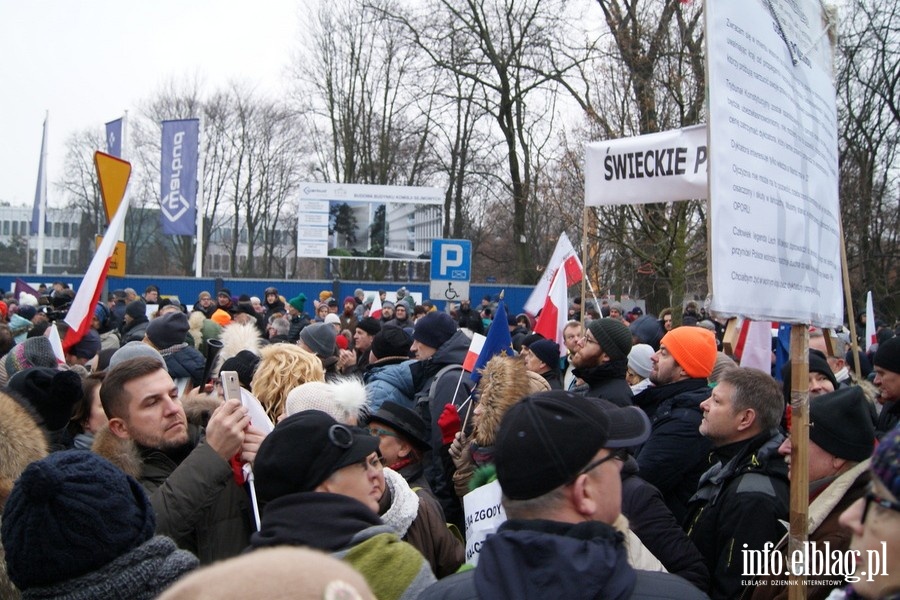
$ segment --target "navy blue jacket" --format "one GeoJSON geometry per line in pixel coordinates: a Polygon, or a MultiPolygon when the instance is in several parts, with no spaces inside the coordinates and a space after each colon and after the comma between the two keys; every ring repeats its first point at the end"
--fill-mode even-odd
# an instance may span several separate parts
{"type": "Polygon", "coordinates": [[[573,524],[542,520],[511,520],[502,524],[497,532],[483,543],[477,568],[442,579],[419,596],[421,600],[454,600],[512,598],[527,600],[546,600],[550,598],[563,598],[567,600],[598,599],[613,600],[663,598],[676,598],[687,600],[707,597],[693,586],[675,575],[634,570],[628,563],[622,536],[608,525],[594,521],[573,524]]]}
{"type": "Polygon", "coordinates": [[[642,478],[659,489],[677,522],[682,522],[687,511],[687,503],[696,491],[699,478],[709,466],[707,458],[712,448],[711,442],[699,433],[699,426],[703,418],[700,403],[711,395],[706,379],[689,379],[670,384],[649,388],[634,398],[634,403],[648,413],[652,427],[650,437],[640,449],[636,456],[642,478]]]}

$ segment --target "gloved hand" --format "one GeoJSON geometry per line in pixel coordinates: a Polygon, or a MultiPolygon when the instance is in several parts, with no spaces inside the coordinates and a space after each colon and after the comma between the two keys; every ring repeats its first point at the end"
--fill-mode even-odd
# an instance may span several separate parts
{"type": "Polygon", "coordinates": [[[462,467],[471,462],[471,457],[470,446],[462,431],[460,431],[455,435],[454,439],[449,448],[449,454],[457,470],[461,469],[462,467]]]}
{"type": "Polygon", "coordinates": [[[461,429],[461,422],[457,408],[453,403],[448,403],[444,408],[438,420],[438,425],[441,431],[442,437],[442,444],[448,444],[453,442],[455,436],[461,429]]]}

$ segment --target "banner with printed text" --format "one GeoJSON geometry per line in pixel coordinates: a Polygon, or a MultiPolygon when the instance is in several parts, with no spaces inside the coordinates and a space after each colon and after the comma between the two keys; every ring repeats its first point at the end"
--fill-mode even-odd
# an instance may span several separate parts
{"type": "Polygon", "coordinates": [[[198,185],[199,131],[199,119],[194,119],[162,121],[161,164],[161,190],[160,199],[162,232],[166,235],[195,235],[196,205],[198,185]]]}
{"type": "Polygon", "coordinates": [[[697,126],[633,137],[589,143],[586,148],[585,167],[585,205],[592,206],[653,203],[707,198],[707,169],[708,159],[706,125],[697,126]]]}
{"type": "Polygon", "coordinates": [[[822,5],[816,0],[755,0],[741,3],[713,2],[706,4],[709,107],[711,310],[722,316],[744,316],[754,320],[801,323],[831,328],[842,323],[842,294],[836,93],[833,80],[833,57],[822,5]]]}

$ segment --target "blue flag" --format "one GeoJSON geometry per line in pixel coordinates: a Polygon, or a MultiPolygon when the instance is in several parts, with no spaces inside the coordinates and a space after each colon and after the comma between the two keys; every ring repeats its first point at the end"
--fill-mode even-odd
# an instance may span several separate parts
{"type": "Polygon", "coordinates": [[[107,154],[120,158],[122,155],[122,139],[123,119],[120,118],[105,124],[106,136],[107,154]]]}
{"type": "Polygon", "coordinates": [[[480,379],[481,375],[480,370],[484,368],[487,362],[496,355],[502,353],[508,356],[514,354],[511,337],[509,330],[507,312],[502,298],[498,303],[491,326],[488,331],[484,344],[471,373],[471,380],[476,384],[480,379]]]}
{"type": "Polygon", "coordinates": [[[790,360],[790,351],[791,323],[779,323],[778,335],[776,342],[775,354],[776,360],[774,368],[774,376],[778,381],[782,381],[782,369],[790,360]]]}
{"type": "Polygon", "coordinates": [[[161,221],[163,235],[195,235],[196,204],[198,185],[199,119],[187,119],[162,122],[161,163],[161,221]]]}

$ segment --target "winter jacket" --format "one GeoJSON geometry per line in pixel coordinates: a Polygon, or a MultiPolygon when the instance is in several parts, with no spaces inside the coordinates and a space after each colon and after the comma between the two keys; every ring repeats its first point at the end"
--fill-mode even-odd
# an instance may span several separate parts
{"type": "Polygon", "coordinates": [[[191,423],[189,427],[189,444],[168,454],[155,449],[141,448],[131,441],[118,438],[104,428],[96,436],[92,450],[109,460],[140,481],[149,495],[157,520],[156,533],[171,537],[180,548],[191,551],[205,564],[239,555],[246,547],[251,531],[249,499],[245,491],[235,483],[231,466],[202,440],[202,430],[191,423]]]}
{"type": "Polygon", "coordinates": [[[580,368],[574,369],[573,373],[585,383],[577,387],[572,391],[586,396],[603,398],[619,406],[632,406],[632,393],[630,387],[625,380],[627,369],[627,359],[622,359],[606,362],[594,367],[580,368]]]}
{"type": "Polygon", "coordinates": [[[546,600],[550,598],[563,598],[567,600],[596,599],[615,600],[622,599],[677,598],[684,600],[707,598],[704,594],[679,577],[669,574],[635,570],[628,563],[622,535],[610,526],[596,521],[574,524],[543,520],[511,520],[502,524],[497,532],[483,542],[477,568],[443,579],[419,597],[423,600],[452,600],[512,598],[527,600],[546,600]]]}
{"type": "Polygon", "coordinates": [[[427,562],[418,551],[409,544],[400,540],[396,533],[363,504],[347,496],[322,492],[305,492],[286,495],[269,502],[263,509],[260,531],[252,535],[250,544],[253,549],[283,545],[308,547],[330,553],[348,563],[363,575],[375,596],[381,600],[414,599],[436,580],[427,562]]]}
{"type": "Polygon", "coordinates": [[[206,364],[206,360],[200,352],[191,346],[184,345],[177,350],[165,349],[161,351],[163,357],[169,374],[173,379],[184,378],[191,378],[191,388],[195,388],[203,384],[203,376],[206,364]]]}
{"type": "Polygon", "coordinates": [[[124,325],[121,334],[121,345],[124,345],[132,341],[142,341],[145,336],[146,330],[149,325],[149,321],[146,316],[141,316],[124,325]]]}
{"type": "Polygon", "coordinates": [[[373,413],[379,409],[384,402],[390,400],[411,409],[415,409],[415,395],[416,391],[409,365],[417,361],[408,359],[399,364],[380,365],[380,364],[370,365],[363,377],[366,386],[366,390],[370,411],[373,413]]]}
{"type": "MultiPolygon", "coordinates": [[[[824,550],[824,543],[829,543],[831,552],[838,551],[844,553],[849,549],[852,533],[838,523],[839,516],[855,502],[864,496],[871,479],[869,468],[870,460],[866,459],[835,479],[810,502],[808,509],[808,540],[815,543],[817,549],[824,550]]],[[[788,598],[788,587],[779,584],[777,580],[785,580],[785,576],[760,577],[754,585],[745,587],[743,597],[755,600],[784,599],[788,598]]],[[[831,578],[831,585],[807,585],[807,598],[811,600],[823,600],[827,598],[832,588],[843,586],[843,577],[837,576],[831,578]]],[[[784,556],[784,564],[790,564],[787,555],[788,536],[786,532],[776,547],[784,556]]],[[[826,580],[830,578],[812,572],[809,579],[826,580]]]]}
{"type": "Polygon", "coordinates": [[[391,526],[403,541],[408,542],[424,556],[436,577],[441,578],[455,573],[465,561],[465,550],[460,540],[452,534],[445,521],[439,504],[430,492],[423,490],[413,491],[402,475],[386,467],[384,474],[386,488],[379,502],[380,508],[379,513],[384,523],[391,526]]]}
{"type": "Polygon", "coordinates": [[[290,327],[287,338],[290,342],[295,343],[299,338],[300,333],[310,322],[309,316],[305,313],[301,313],[289,318],[290,323],[290,327]]]}
{"type": "Polygon", "coordinates": [[[750,439],[716,448],[711,455],[712,467],[702,475],[696,494],[690,500],[688,516],[684,523],[689,537],[703,556],[711,576],[710,594],[712,598],[732,599],[739,597],[742,591],[743,550],[762,550],[767,542],[774,544],[781,538],[784,530],[779,520],[788,520],[790,486],[787,474],[787,465],[777,451],[785,436],[779,432],[766,431],[750,439]]]}
{"type": "Polygon", "coordinates": [[[622,469],[622,512],[628,519],[630,528],[652,554],[660,560],[668,572],[682,577],[700,589],[706,589],[709,584],[709,574],[702,556],[687,536],[666,505],[659,490],[639,477],[637,461],[629,455],[622,469]]]}
{"type": "Polygon", "coordinates": [[[881,411],[878,415],[875,428],[877,437],[881,438],[884,434],[892,430],[900,420],[900,401],[889,401],[884,404],[881,411]]]}
{"type": "Polygon", "coordinates": [[[699,433],[699,426],[703,416],[699,404],[710,395],[711,391],[705,379],[690,379],[647,389],[634,399],[635,404],[647,413],[652,425],[650,436],[636,454],[641,477],[660,491],[678,523],[683,522],[689,500],[696,491],[699,478],[708,467],[708,456],[712,446],[711,442],[699,433]]]}
{"type": "Polygon", "coordinates": [[[33,323],[29,320],[17,314],[13,314],[10,318],[9,323],[10,330],[16,344],[22,343],[27,337],[28,332],[32,329],[33,323]]]}
{"type": "Polygon", "coordinates": [[[277,298],[274,303],[270,304],[264,301],[263,304],[265,311],[264,316],[267,322],[273,315],[277,314],[286,315],[287,313],[286,307],[284,302],[277,298]]]}

